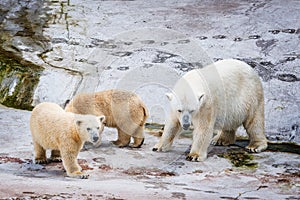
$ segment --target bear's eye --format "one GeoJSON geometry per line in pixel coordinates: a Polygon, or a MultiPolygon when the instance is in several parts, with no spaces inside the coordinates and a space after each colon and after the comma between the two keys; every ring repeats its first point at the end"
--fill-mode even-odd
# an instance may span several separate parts
{"type": "Polygon", "coordinates": [[[87,131],[90,131],[91,129],[92,128],[87,128],[87,131]]]}
{"type": "Polygon", "coordinates": [[[179,109],[180,110],[176,110],[180,113],[183,111],[179,109]]]}
{"type": "Polygon", "coordinates": [[[196,110],[190,110],[190,113],[192,113],[196,110]]]}
{"type": "Polygon", "coordinates": [[[98,130],[101,128],[97,127],[97,131],[98,130]]]}

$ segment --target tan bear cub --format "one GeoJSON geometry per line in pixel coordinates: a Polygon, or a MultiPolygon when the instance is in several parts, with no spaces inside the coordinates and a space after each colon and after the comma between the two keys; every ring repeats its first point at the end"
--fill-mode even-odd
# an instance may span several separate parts
{"type": "Polygon", "coordinates": [[[236,131],[243,124],[249,137],[250,142],[246,148],[252,152],[259,152],[267,149],[267,141],[264,130],[264,97],[262,84],[259,77],[249,65],[241,61],[230,59],[215,62],[201,69],[197,69],[187,72],[175,85],[172,93],[166,94],[171,103],[171,112],[160,141],[154,146],[153,151],[165,151],[170,148],[177,133],[188,129],[193,125],[193,140],[191,150],[187,156],[187,160],[194,161],[202,161],[206,159],[207,155],[207,149],[212,139],[212,144],[227,145],[235,143],[236,131]],[[213,131],[218,131],[218,134],[213,138],[213,131]]]}
{"type": "Polygon", "coordinates": [[[133,137],[134,143],[130,145],[131,147],[138,148],[143,144],[144,140],[144,126],[146,119],[148,115],[146,107],[139,96],[133,93],[128,91],[118,90],[107,90],[102,92],[92,93],[84,93],[76,95],[67,105],[65,109],[67,112],[71,112],[81,114],[103,115],[106,117],[105,126],[110,127],[116,128],[118,132],[118,139],[112,143],[118,146],[123,147],[129,145],[131,137],[133,137]]]}
{"type": "Polygon", "coordinates": [[[38,105],[33,109],[30,120],[30,128],[32,136],[35,154],[35,163],[40,164],[47,163],[46,152],[47,148],[51,150],[51,154],[50,161],[58,161],[61,159],[64,167],[69,177],[80,178],[84,179],[90,176],[82,172],[77,160],[78,155],[83,146],[84,142],[88,141],[98,145],[101,143],[101,134],[104,127],[103,123],[105,119],[105,116],[82,115],[66,112],[58,105],[54,103],[49,103],[45,102],[38,105]]]}

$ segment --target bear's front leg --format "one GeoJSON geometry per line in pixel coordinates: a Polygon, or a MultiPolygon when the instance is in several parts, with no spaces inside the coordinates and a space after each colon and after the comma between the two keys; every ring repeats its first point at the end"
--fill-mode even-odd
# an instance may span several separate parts
{"type": "Polygon", "coordinates": [[[81,168],[79,165],[77,161],[77,158],[79,151],[67,151],[61,150],[61,155],[63,163],[63,165],[66,171],[68,176],[74,178],[86,179],[90,176],[89,175],[82,172],[81,173],[81,168]]]}
{"type": "Polygon", "coordinates": [[[173,141],[176,135],[182,130],[179,121],[176,119],[170,119],[172,120],[168,120],[165,126],[164,131],[161,137],[159,142],[154,146],[152,150],[155,151],[168,151],[171,147],[173,143],[173,141]]]}
{"type": "Polygon", "coordinates": [[[46,156],[46,150],[40,145],[36,142],[34,142],[34,146],[35,156],[34,163],[37,164],[46,164],[48,162],[46,156]]]}
{"type": "Polygon", "coordinates": [[[193,132],[193,141],[190,153],[187,155],[186,160],[191,161],[197,161],[195,162],[204,161],[207,157],[207,152],[213,133],[213,129],[212,127],[205,129],[201,128],[197,127],[199,128],[195,128],[193,132]]]}

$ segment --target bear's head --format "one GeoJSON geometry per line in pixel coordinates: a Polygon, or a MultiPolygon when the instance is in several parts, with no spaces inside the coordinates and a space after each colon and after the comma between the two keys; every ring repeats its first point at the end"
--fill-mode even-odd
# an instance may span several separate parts
{"type": "Polygon", "coordinates": [[[203,103],[205,94],[203,93],[198,94],[193,92],[184,91],[184,92],[180,94],[174,93],[166,93],[166,95],[169,101],[170,101],[171,109],[172,114],[175,115],[179,122],[183,130],[188,130],[192,124],[193,118],[198,114],[201,107],[203,103]]]}
{"type": "Polygon", "coordinates": [[[89,115],[78,115],[76,116],[81,116],[76,120],[76,124],[78,128],[80,135],[81,138],[85,141],[91,142],[93,145],[98,146],[101,144],[101,135],[103,131],[104,127],[105,117],[104,115],[96,117],[97,116],[89,115]]]}

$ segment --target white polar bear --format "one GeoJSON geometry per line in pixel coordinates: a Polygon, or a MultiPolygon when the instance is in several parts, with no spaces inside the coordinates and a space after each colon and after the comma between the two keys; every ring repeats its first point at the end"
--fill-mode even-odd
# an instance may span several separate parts
{"type": "Polygon", "coordinates": [[[252,152],[259,152],[267,148],[267,140],[264,133],[264,100],[262,84],[259,77],[251,67],[244,62],[232,59],[226,59],[214,63],[201,69],[195,69],[185,74],[175,85],[172,93],[166,94],[171,103],[171,112],[165,126],[163,134],[159,142],[154,146],[153,151],[165,151],[170,148],[177,133],[188,129],[191,125],[194,126],[192,147],[186,159],[192,161],[202,161],[206,159],[207,155],[207,150],[213,136],[214,130],[219,132],[213,139],[212,144],[228,145],[235,143],[235,133],[238,127],[243,125],[246,130],[250,140],[249,144],[246,148],[252,152]]]}

